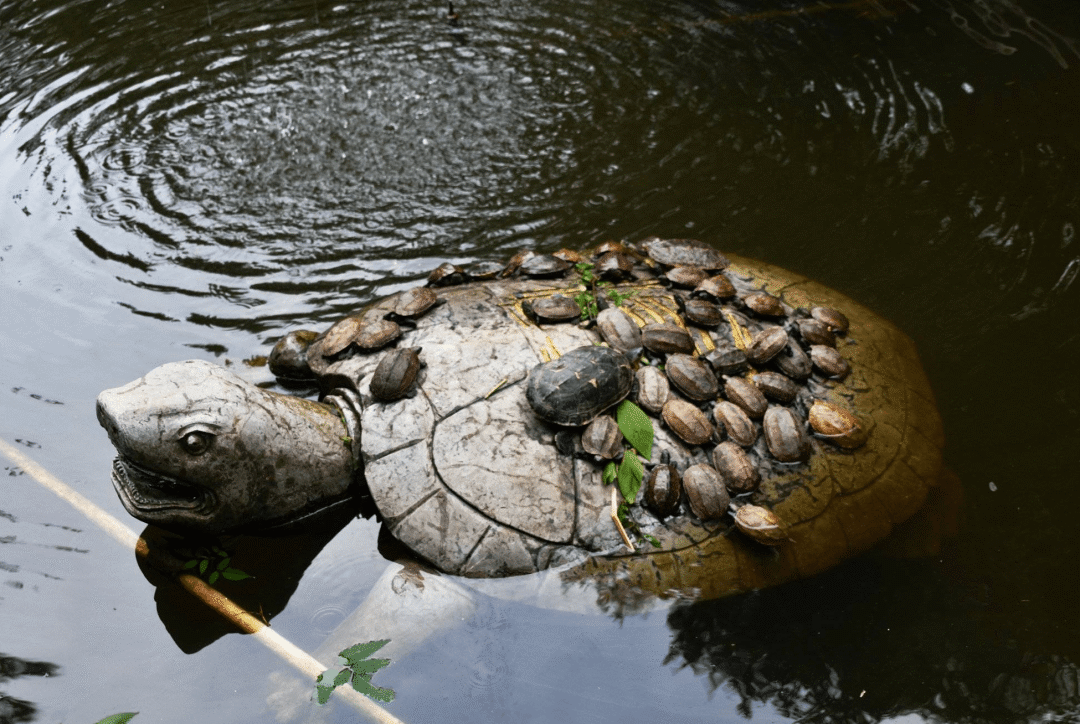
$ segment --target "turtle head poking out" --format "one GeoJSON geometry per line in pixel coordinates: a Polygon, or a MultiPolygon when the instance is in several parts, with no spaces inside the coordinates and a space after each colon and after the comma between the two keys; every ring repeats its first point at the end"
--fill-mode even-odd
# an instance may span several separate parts
{"type": "Polygon", "coordinates": [[[283,512],[290,521],[312,515],[348,497],[354,474],[354,461],[339,414],[327,405],[265,391],[208,362],[193,360],[160,366],[132,383],[102,392],[97,399],[97,416],[119,454],[113,466],[113,484],[128,513],[145,522],[180,532],[218,533],[223,531],[267,529],[283,522],[283,512]]]}

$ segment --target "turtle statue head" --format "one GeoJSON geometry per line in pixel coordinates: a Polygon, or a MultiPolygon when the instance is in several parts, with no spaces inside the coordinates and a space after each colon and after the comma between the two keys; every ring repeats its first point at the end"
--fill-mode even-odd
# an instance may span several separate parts
{"type": "Polygon", "coordinates": [[[308,517],[350,497],[355,465],[347,433],[337,412],[327,405],[269,392],[245,381],[220,366],[199,359],[162,365],[132,383],[102,392],[97,399],[97,416],[119,454],[113,466],[113,484],[124,506],[132,516],[165,529],[206,534],[240,530],[253,531],[267,529],[308,517]]]}

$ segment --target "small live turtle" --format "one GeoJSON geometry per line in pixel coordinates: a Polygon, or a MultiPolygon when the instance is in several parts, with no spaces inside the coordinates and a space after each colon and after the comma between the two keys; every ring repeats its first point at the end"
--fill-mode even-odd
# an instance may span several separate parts
{"type": "Polygon", "coordinates": [[[533,300],[526,300],[522,302],[522,310],[531,320],[538,324],[578,321],[581,317],[581,308],[575,300],[560,293],[552,296],[533,300]]]}
{"type": "Polygon", "coordinates": [[[400,321],[402,319],[413,319],[424,314],[439,303],[438,295],[431,289],[424,287],[415,287],[402,294],[398,299],[393,310],[388,316],[393,319],[400,321]]]}
{"type": "Polygon", "coordinates": [[[626,397],[633,383],[634,372],[627,357],[613,348],[598,347],[581,347],[570,351],[558,358],[538,365],[530,372],[526,397],[533,410],[540,418],[557,425],[574,426],[585,424],[626,397]]]}
{"type": "Polygon", "coordinates": [[[421,348],[397,348],[386,353],[375,370],[370,385],[370,391],[376,399],[386,402],[397,400],[410,394],[422,364],[419,356],[421,348]]]}

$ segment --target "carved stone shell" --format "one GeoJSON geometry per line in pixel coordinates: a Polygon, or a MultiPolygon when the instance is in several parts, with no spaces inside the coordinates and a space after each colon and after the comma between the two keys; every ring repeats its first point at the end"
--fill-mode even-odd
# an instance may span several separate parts
{"type": "Polygon", "coordinates": [[[674,466],[665,464],[655,466],[646,482],[645,491],[645,502],[661,516],[670,515],[676,511],[682,494],[682,487],[681,476],[674,466]]]}
{"type": "Polygon", "coordinates": [[[811,454],[811,445],[802,423],[794,412],[787,407],[772,406],[766,411],[763,422],[763,431],[768,448],[773,457],[782,462],[797,462],[806,460],[811,454]]]}
{"type": "Polygon", "coordinates": [[[726,513],[730,500],[730,496],[719,474],[713,467],[706,464],[699,464],[688,467],[683,473],[682,480],[683,488],[686,493],[691,509],[696,516],[703,520],[714,520],[720,518],[726,513]]]}
{"type": "Polygon", "coordinates": [[[615,458],[622,449],[622,434],[615,419],[610,415],[600,415],[590,422],[583,432],[581,440],[582,446],[586,452],[602,459],[609,460],[615,458]]]}
{"type": "Polygon", "coordinates": [[[687,331],[678,325],[670,323],[657,323],[646,325],[642,330],[642,341],[645,347],[654,353],[663,354],[678,352],[688,354],[694,352],[694,344],[693,340],[687,331]]]}
{"type": "Polygon", "coordinates": [[[613,348],[623,352],[639,349],[643,346],[641,329],[630,317],[625,311],[617,307],[609,307],[600,311],[597,316],[597,327],[604,340],[613,348]]]}
{"type": "Polygon", "coordinates": [[[707,363],[700,359],[687,354],[673,353],[667,356],[665,366],[666,374],[673,385],[688,398],[697,401],[705,401],[715,399],[719,391],[719,382],[711,368],[707,363]]]}
{"type": "Polygon", "coordinates": [[[662,410],[662,418],[671,430],[681,439],[691,445],[702,445],[713,437],[714,430],[707,418],[697,407],[686,401],[672,396],[664,406],[662,410]]]}
{"type": "Polygon", "coordinates": [[[761,481],[760,473],[747,454],[742,448],[732,442],[725,441],[721,443],[713,450],[712,457],[713,465],[719,474],[729,492],[737,494],[750,492],[757,488],[761,481]]]}
{"type": "Polygon", "coordinates": [[[752,505],[748,505],[740,507],[734,518],[735,525],[740,531],[758,543],[771,546],[781,545],[788,537],[787,527],[773,512],[764,507],[752,505]]]}
{"type": "Polygon", "coordinates": [[[659,415],[670,396],[670,387],[667,376],[657,368],[649,365],[643,365],[636,371],[637,391],[637,402],[642,408],[655,415],[659,415]]]}

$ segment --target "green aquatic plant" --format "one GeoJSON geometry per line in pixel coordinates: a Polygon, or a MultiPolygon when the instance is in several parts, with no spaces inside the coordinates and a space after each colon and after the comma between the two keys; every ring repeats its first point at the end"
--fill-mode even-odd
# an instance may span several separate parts
{"type": "Polygon", "coordinates": [[[338,653],[346,664],[335,676],[331,685],[320,684],[328,670],[319,675],[316,679],[317,700],[319,705],[325,704],[334,688],[349,681],[356,691],[372,699],[389,703],[393,701],[396,695],[392,689],[373,686],[370,681],[374,673],[390,664],[390,659],[369,659],[368,657],[388,643],[389,639],[356,644],[338,653]]]}
{"type": "Polygon", "coordinates": [[[233,581],[238,581],[254,577],[242,571],[230,566],[231,556],[223,549],[214,544],[209,550],[200,548],[195,557],[185,562],[183,568],[190,571],[197,568],[199,577],[204,579],[212,586],[220,577],[233,581]]]}

